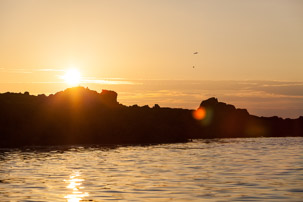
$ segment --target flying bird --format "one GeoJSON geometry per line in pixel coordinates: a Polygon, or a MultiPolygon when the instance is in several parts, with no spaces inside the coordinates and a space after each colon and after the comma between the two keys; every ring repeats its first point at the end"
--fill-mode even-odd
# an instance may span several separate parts
{"type": "MultiPolygon", "coordinates": [[[[195,55],[196,55],[199,53],[197,52],[192,53],[195,55]]],[[[194,68],[195,68],[195,66],[191,67],[194,68]]]]}

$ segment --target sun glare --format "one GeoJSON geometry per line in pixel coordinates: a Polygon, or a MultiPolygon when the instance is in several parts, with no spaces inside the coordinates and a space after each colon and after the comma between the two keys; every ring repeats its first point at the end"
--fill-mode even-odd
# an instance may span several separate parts
{"type": "Polygon", "coordinates": [[[80,72],[76,69],[70,69],[68,70],[67,70],[64,76],[63,77],[63,78],[67,84],[71,86],[75,86],[79,85],[81,80],[81,76],[80,72]]]}

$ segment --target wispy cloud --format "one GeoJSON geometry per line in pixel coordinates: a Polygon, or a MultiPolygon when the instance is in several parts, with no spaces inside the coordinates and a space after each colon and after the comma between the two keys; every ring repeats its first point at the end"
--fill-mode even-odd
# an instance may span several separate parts
{"type": "Polygon", "coordinates": [[[234,97],[251,98],[288,98],[303,98],[303,95],[288,95],[283,93],[279,93],[269,92],[257,90],[233,90],[235,91],[231,91],[221,94],[224,94],[224,96],[234,97]]]}
{"type": "Polygon", "coordinates": [[[30,82],[25,81],[23,82],[0,82],[0,83],[5,84],[57,84],[66,83],[62,81],[61,82],[51,81],[44,81],[30,82]]]}
{"type": "Polygon", "coordinates": [[[16,68],[14,69],[0,68],[1,72],[9,73],[24,74],[28,74],[32,73],[32,71],[28,69],[16,68]]]}
{"type": "Polygon", "coordinates": [[[2,72],[11,73],[24,74],[22,73],[27,74],[37,72],[61,72],[65,71],[62,69],[58,69],[44,68],[36,69],[28,68],[0,68],[1,73],[2,72]]]}
{"type": "Polygon", "coordinates": [[[40,69],[36,69],[35,71],[49,72],[63,72],[66,70],[60,69],[53,69],[47,68],[43,69],[44,68],[40,69]]]}
{"type": "Polygon", "coordinates": [[[303,82],[296,82],[294,83],[284,83],[270,84],[264,84],[263,87],[286,87],[299,86],[303,87],[303,82]]]}
{"type": "Polygon", "coordinates": [[[113,79],[115,80],[103,79],[83,79],[82,78],[81,83],[93,84],[97,84],[114,85],[134,85],[139,84],[132,81],[123,80],[119,80],[113,79]]]}

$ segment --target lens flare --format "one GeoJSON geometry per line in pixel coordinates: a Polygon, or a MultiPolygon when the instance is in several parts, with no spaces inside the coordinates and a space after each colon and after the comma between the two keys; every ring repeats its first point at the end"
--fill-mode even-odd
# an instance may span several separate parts
{"type": "Polygon", "coordinates": [[[206,116],[206,112],[205,108],[201,107],[199,108],[193,112],[193,117],[197,120],[203,120],[206,116]]]}

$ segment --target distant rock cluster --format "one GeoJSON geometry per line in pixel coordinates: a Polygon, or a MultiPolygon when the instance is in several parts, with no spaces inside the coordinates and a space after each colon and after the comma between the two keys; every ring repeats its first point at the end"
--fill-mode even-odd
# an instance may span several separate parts
{"type": "Polygon", "coordinates": [[[206,115],[204,119],[200,121],[202,125],[201,130],[203,132],[196,134],[199,135],[195,138],[214,138],[237,137],[271,137],[294,136],[303,136],[303,117],[296,119],[284,119],[277,117],[259,117],[250,115],[246,109],[237,109],[232,105],[220,102],[215,98],[210,98],[210,99],[203,101],[200,105],[199,109],[206,109],[206,115]]]}
{"type": "Polygon", "coordinates": [[[136,105],[132,106],[126,106],[117,102],[117,92],[104,90],[100,93],[81,87],[74,87],[49,96],[41,95],[35,96],[28,93],[6,93],[0,94],[0,147],[13,147],[37,145],[62,145],[85,144],[149,144],[162,143],[185,142],[199,138],[220,138],[243,137],[270,137],[293,136],[303,136],[303,117],[296,119],[284,119],[277,117],[259,117],[251,115],[244,109],[237,109],[232,105],[220,102],[215,98],[211,98],[202,102],[197,110],[162,108],[157,104],[151,108],[147,106],[140,107],[136,105]]]}

